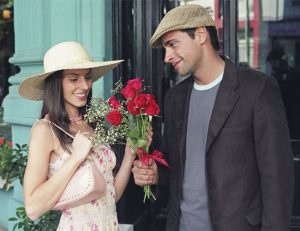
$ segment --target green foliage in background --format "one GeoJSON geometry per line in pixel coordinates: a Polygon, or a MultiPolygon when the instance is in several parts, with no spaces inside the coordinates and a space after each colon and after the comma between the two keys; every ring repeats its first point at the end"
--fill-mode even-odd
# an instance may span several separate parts
{"type": "Polygon", "coordinates": [[[23,178],[27,161],[28,145],[20,145],[16,144],[16,148],[12,148],[12,142],[4,139],[3,137],[0,137],[0,177],[5,181],[4,188],[6,190],[8,190],[11,186],[13,182],[14,181],[18,179],[18,181],[19,179],[21,184],[23,184],[23,178]]]}
{"type": "Polygon", "coordinates": [[[61,214],[57,211],[50,211],[46,213],[42,216],[36,221],[33,221],[28,218],[25,211],[24,207],[20,207],[16,209],[16,217],[13,217],[9,218],[9,221],[16,222],[13,228],[13,231],[20,229],[26,231],[35,231],[40,230],[51,231],[55,231],[58,225],[59,219],[61,214]]]}
{"type": "MultiPolygon", "coordinates": [[[[28,145],[24,144],[24,145],[15,144],[15,148],[12,148],[12,142],[1,137],[0,138],[0,176],[5,182],[3,189],[8,190],[12,187],[12,183],[16,180],[20,181],[21,185],[23,185],[23,179],[28,157],[28,145]]],[[[40,230],[55,231],[57,227],[61,213],[57,211],[50,211],[46,213],[37,220],[36,221],[32,221],[27,217],[24,206],[16,209],[16,217],[10,217],[8,221],[15,222],[13,230],[20,229],[26,231],[35,231],[40,230]]]]}

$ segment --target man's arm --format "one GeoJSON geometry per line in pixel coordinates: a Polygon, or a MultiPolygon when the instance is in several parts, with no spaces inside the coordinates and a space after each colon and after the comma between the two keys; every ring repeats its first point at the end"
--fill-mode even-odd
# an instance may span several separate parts
{"type": "Polygon", "coordinates": [[[258,167],[261,178],[261,186],[263,203],[262,224],[262,231],[281,231],[288,230],[293,201],[294,183],[294,174],[292,154],[289,138],[289,133],[286,118],[284,106],[282,102],[280,91],[275,80],[271,78],[264,78],[257,90],[255,107],[254,112],[254,138],[256,155],[258,167]]]}

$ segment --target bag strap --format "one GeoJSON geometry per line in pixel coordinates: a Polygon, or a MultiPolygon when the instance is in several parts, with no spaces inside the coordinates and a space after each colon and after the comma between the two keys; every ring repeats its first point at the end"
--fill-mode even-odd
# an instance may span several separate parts
{"type": "Polygon", "coordinates": [[[51,124],[55,126],[62,131],[71,138],[74,139],[74,136],[73,136],[69,133],[65,131],[65,130],[56,124],[50,121],[49,120],[50,124],[51,124]]]}
{"type": "MultiPolygon", "coordinates": [[[[52,122],[49,120],[47,120],[49,123],[55,126],[62,131],[71,138],[74,139],[74,135],[73,137],[70,133],[67,132],[62,128],[56,124],[52,122]]],[[[89,161],[93,161],[91,162],[97,163],[97,162],[94,156],[89,155],[85,158],[89,161]]]]}
{"type": "Polygon", "coordinates": [[[44,119],[40,119],[46,121],[52,125],[53,125],[59,129],[71,138],[74,139],[74,136],[73,136],[62,128],[56,124],[50,121],[51,120],[44,119]]]}

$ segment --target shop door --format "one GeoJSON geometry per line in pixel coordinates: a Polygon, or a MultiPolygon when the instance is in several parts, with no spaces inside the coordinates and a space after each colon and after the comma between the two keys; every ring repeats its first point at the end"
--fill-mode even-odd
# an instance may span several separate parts
{"type": "MultiPolygon", "coordinates": [[[[158,103],[162,107],[163,94],[165,86],[163,65],[162,54],[162,49],[153,50],[149,47],[148,42],[153,32],[153,28],[157,25],[162,16],[168,1],[159,0],[155,1],[143,0],[112,0],[113,30],[112,36],[113,42],[113,58],[125,60],[121,68],[114,72],[114,82],[116,82],[121,78],[124,83],[130,79],[138,77],[142,79],[144,84],[147,88],[147,92],[154,94],[158,103]]],[[[157,201],[148,201],[143,204],[143,188],[136,186],[132,178],[131,178],[124,194],[121,199],[117,204],[118,219],[120,223],[133,224],[134,231],[164,231],[164,226],[165,215],[163,212],[164,205],[157,201]]],[[[160,148],[162,119],[156,117],[153,121],[154,134],[152,147],[160,148]]],[[[118,147],[118,154],[123,153],[123,147],[118,147]]],[[[118,155],[120,161],[123,155],[118,155]]],[[[155,192],[155,186],[151,189],[155,192]]]]}

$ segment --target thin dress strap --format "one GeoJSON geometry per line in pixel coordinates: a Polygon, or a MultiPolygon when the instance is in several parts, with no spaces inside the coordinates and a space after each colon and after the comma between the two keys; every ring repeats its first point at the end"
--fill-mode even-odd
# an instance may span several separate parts
{"type": "MultiPolygon", "coordinates": [[[[33,125],[32,128],[36,126],[37,125],[39,121],[44,121],[49,123],[51,121],[44,119],[36,119],[36,121],[33,125]]],[[[56,139],[56,136],[53,130],[52,126],[49,126],[53,135],[54,139],[56,139]]],[[[31,134],[32,130],[31,132],[30,130],[30,136],[31,134]]]]}
{"type": "MultiPolygon", "coordinates": [[[[73,137],[70,133],[67,132],[62,128],[56,124],[52,122],[49,120],[44,119],[44,120],[49,122],[51,124],[55,126],[62,131],[71,138],[74,139],[74,135],[73,137]]],[[[92,154],[92,156],[90,155],[88,155],[86,159],[90,161],[94,161],[94,163],[96,159],[95,158],[92,154]]]]}
{"type": "MultiPolygon", "coordinates": [[[[46,121],[52,125],[53,125],[62,131],[71,138],[74,139],[74,136],[73,136],[62,128],[56,124],[52,122],[49,120],[45,119],[41,119],[41,120],[46,121]]],[[[52,128],[52,126],[50,126],[52,132],[54,135],[54,132],[52,128]]]]}
{"type": "MultiPolygon", "coordinates": [[[[74,136],[73,136],[67,132],[62,128],[56,124],[50,121],[51,120],[45,120],[47,121],[51,124],[55,126],[62,131],[67,135],[73,139],[74,139],[74,136]]],[[[90,161],[92,160],[95,161],[95,157],[93,156],[89,156],[91,155],[87,156],[87,160],[91,160],[90,161]]]]}

